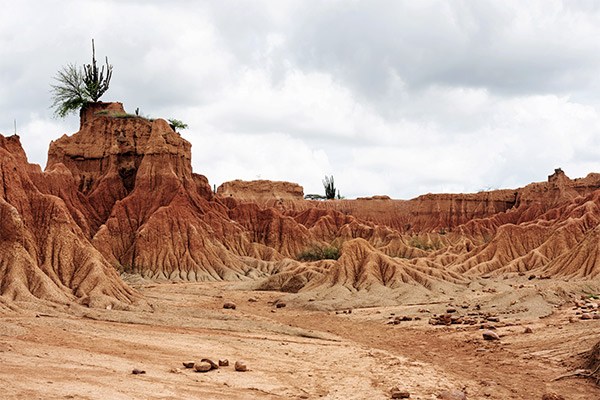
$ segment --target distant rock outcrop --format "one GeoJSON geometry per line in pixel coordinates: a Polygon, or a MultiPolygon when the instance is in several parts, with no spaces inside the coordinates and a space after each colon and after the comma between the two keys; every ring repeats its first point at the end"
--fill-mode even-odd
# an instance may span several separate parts
{"type": "Polygon", "coordinates": [[[249,181],[236,180],[222,183],[217,189],[217,194],[226,197],[233,197],[237,199],[262,203],[262,202],[274,200],[302,200],[304,195],[302,186],[294,183],[278,181],[260,180],[249,181]]]}

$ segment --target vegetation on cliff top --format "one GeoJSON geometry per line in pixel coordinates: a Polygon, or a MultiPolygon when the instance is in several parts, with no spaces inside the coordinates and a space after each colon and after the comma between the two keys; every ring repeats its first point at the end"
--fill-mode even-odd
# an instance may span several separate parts
{"type": "Polygon", "coordinates": [[[112,72],[113,66],[109,64],[107,56],[106,59],[106,72],[104,66],[99,70],[96,64],[94,40],[92,38],[92,63],[85,65],[81,69],[77,65],[70,63],[57,72],[55,79],[58,83],[51,86],[52,106],[55,116],[63,118],[69,114],[77,112],[88,102],[96,102],[108,90],[112,72]]]}

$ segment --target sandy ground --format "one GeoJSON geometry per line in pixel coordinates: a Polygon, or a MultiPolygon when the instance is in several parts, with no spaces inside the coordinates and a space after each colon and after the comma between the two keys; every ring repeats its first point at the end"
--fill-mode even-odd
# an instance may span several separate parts
{"type": "MultiPolygon", "coordinates": [[[[137,287],[154,305],[154,312],[95,310],[79,307],[19,304],[20,311],[0,314],[0,396],[4,399],[390,399],[390,388],[397,387],[411,393],[410,399],[435,399],[443,390],[463,390],[469,399],[541,399],[544,393],[555,392],[570,400],[600,400],[600,387],[592,380],[579,377],[556,378],[579,368],[585,353],[600,339],[600,319],[580,320],[581,307],[574,307],[573,299],[592,289],[560,282],[498,281],[474,284],[436,299],[392,305],[353,308],[351,313],[338,302],[299,295],[243,290],[243,286],[224,283],[142,283],[137,287]],[[497,314],[496,331],[500,336],[500,341],[483,341],[481,324],[440,326],[427,323],[433,315],[445,313],[448,308],[456,309],[455,314],[480,318],[483,313],[497,314]],[[182,361],[203,359],[245,361],[250,371],[237,373],[231,365],[202,374],[183,368],[182,361]],[[394,317],[408,316],[421,318],[393,324],[394,317]],[[222,309],[225,301],[234,301],[238,307],[234,310],[222,309]],[[147,372],[139,375],[131,374],[134,367],[147,372]],[[286,307],[275,308],[277,300],[286,302],[286,307]],[[524,333],[525,327],[530,327],[534,333],[524,333]]],[[[586,306],[592,314],[596,313],[597,301],[588,301],[586,306]]]]}

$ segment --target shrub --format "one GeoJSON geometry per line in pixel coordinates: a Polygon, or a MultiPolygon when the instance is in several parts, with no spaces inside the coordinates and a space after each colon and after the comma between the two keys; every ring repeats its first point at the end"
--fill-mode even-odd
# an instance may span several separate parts
{"type": "Polygon", "coordinates": [[[310,248],[301,253],[297,257],[299,261],[316,261],[326,259],[338,260],[339,254],[341,247],[333,245],[329,247],[324,247],[317,244],[313,244],[310,248]]]}
{"type": "Polygon", "coordinates": [[[445,246],[444,245],[440,240],[438,240],[434,242],[428,242],[425,240],[418,237],[412,237],[409,243],[410,246],[423,250],[427,251],[430,250],[436,250],[441,248],[445,246]]]}
{"type": "Polygon", "coordinates": [[[55,85],[51,85],[52,103],[51,108],[55,108],[54,112],[55,116],[63,118],[70,114],[78,111],[88,100],[83,81],[83,77],[79,68],[74,64],[68,64],[60,70],[54,78],[59,83],[55,85]]]}
{"type": "Polygon", "coordinates": [[[175,119],[168,119],[168,121],[172,129],[175,131],[178,129],[185,129],[189,126],[188,125],[179,120],[175,119]]]}

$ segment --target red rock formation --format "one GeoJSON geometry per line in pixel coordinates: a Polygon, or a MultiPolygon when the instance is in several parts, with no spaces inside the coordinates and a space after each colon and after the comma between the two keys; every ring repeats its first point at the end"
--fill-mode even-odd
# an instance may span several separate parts
{"type": "Polygon", "coordinates": [[[271,276],[265,280],[260,288],[266,290],[280,290],[292,292],[326,289],[338,286],[350,292],[363,290],[370,291],[382,287],[393,289],[399,288],[406,284],[428,288],[437,280],[441,281],[460,282],[460,276],[441,269],[419,266],[412,263],[406,259],[387,256],[375,248],[363,239],[353,239],[344,243],[340,251],[340,256],[338,260],[326,260],[309,263],[296,263],[280,273],[271,276]]]}
{"type": "Polygon", "coordinates": [[[237,199],[248,201],[252,201],[260,203],[276,200],[302,200],[304,195],[302,187],[295,183],[276,181],[262,180],[248,181],[236,180],[221,184],[217,189],[217,194],[224,197],[233,197],[237,199]]]}
{"type": "Polygon", "coordinates": [[[300,185],[266,181],[224,183],[219,188],[218,195],[214,195],[206,178],[191,171],[191,146],[162,119],[154,121],[126,114],[119,103],[91,103],[81,112],[81,131],[51,142],[46,172],[28,163],[17,137],[1,139],[0,216],[3,230],[0,234],[0,293],[7,298],[40,298],[64,302],[77,300],[84,303],[126,305],[139,300],[133,291],[119,280],[115,269],[138,273],[146,277],[174,280],[235,280],[265,277],[260,288],[293,291],[343,289],[347,292],[414,285],[429,288],[442,281],[460,283],[474,276],[534,271],[574,278],[597,276],[600,269],[597,226],[600,222],[600,173],[572,181],[558,169],[547,181],[518,189],[466,194],[429,194],[405,201],[378,196],[353,200],[304,201],[300,185]],[[298,255],[313,246],[341,246],[339,259],[305,263],[296,261],[298,255]]]}
{"type": "Polygon", "coordinates": [[[91,244],[75,221],[70,211],[74,212],[78,218],[83,218],[76,210],[87,206],[69,188],[73,180],[64,167],[43,173],[38,166],[28,163],[17,136],[6,137],[0,136],[0,242],[0,294],[5,298],[21,301],[40,299],[63,303],[75,301],[92,306],[109,306],[122,308],[141,300],[139,296],[119,278],[117,273],[91,244]],[[67,204],[58,195],[62,195],[71,203],[67,204]]]}

